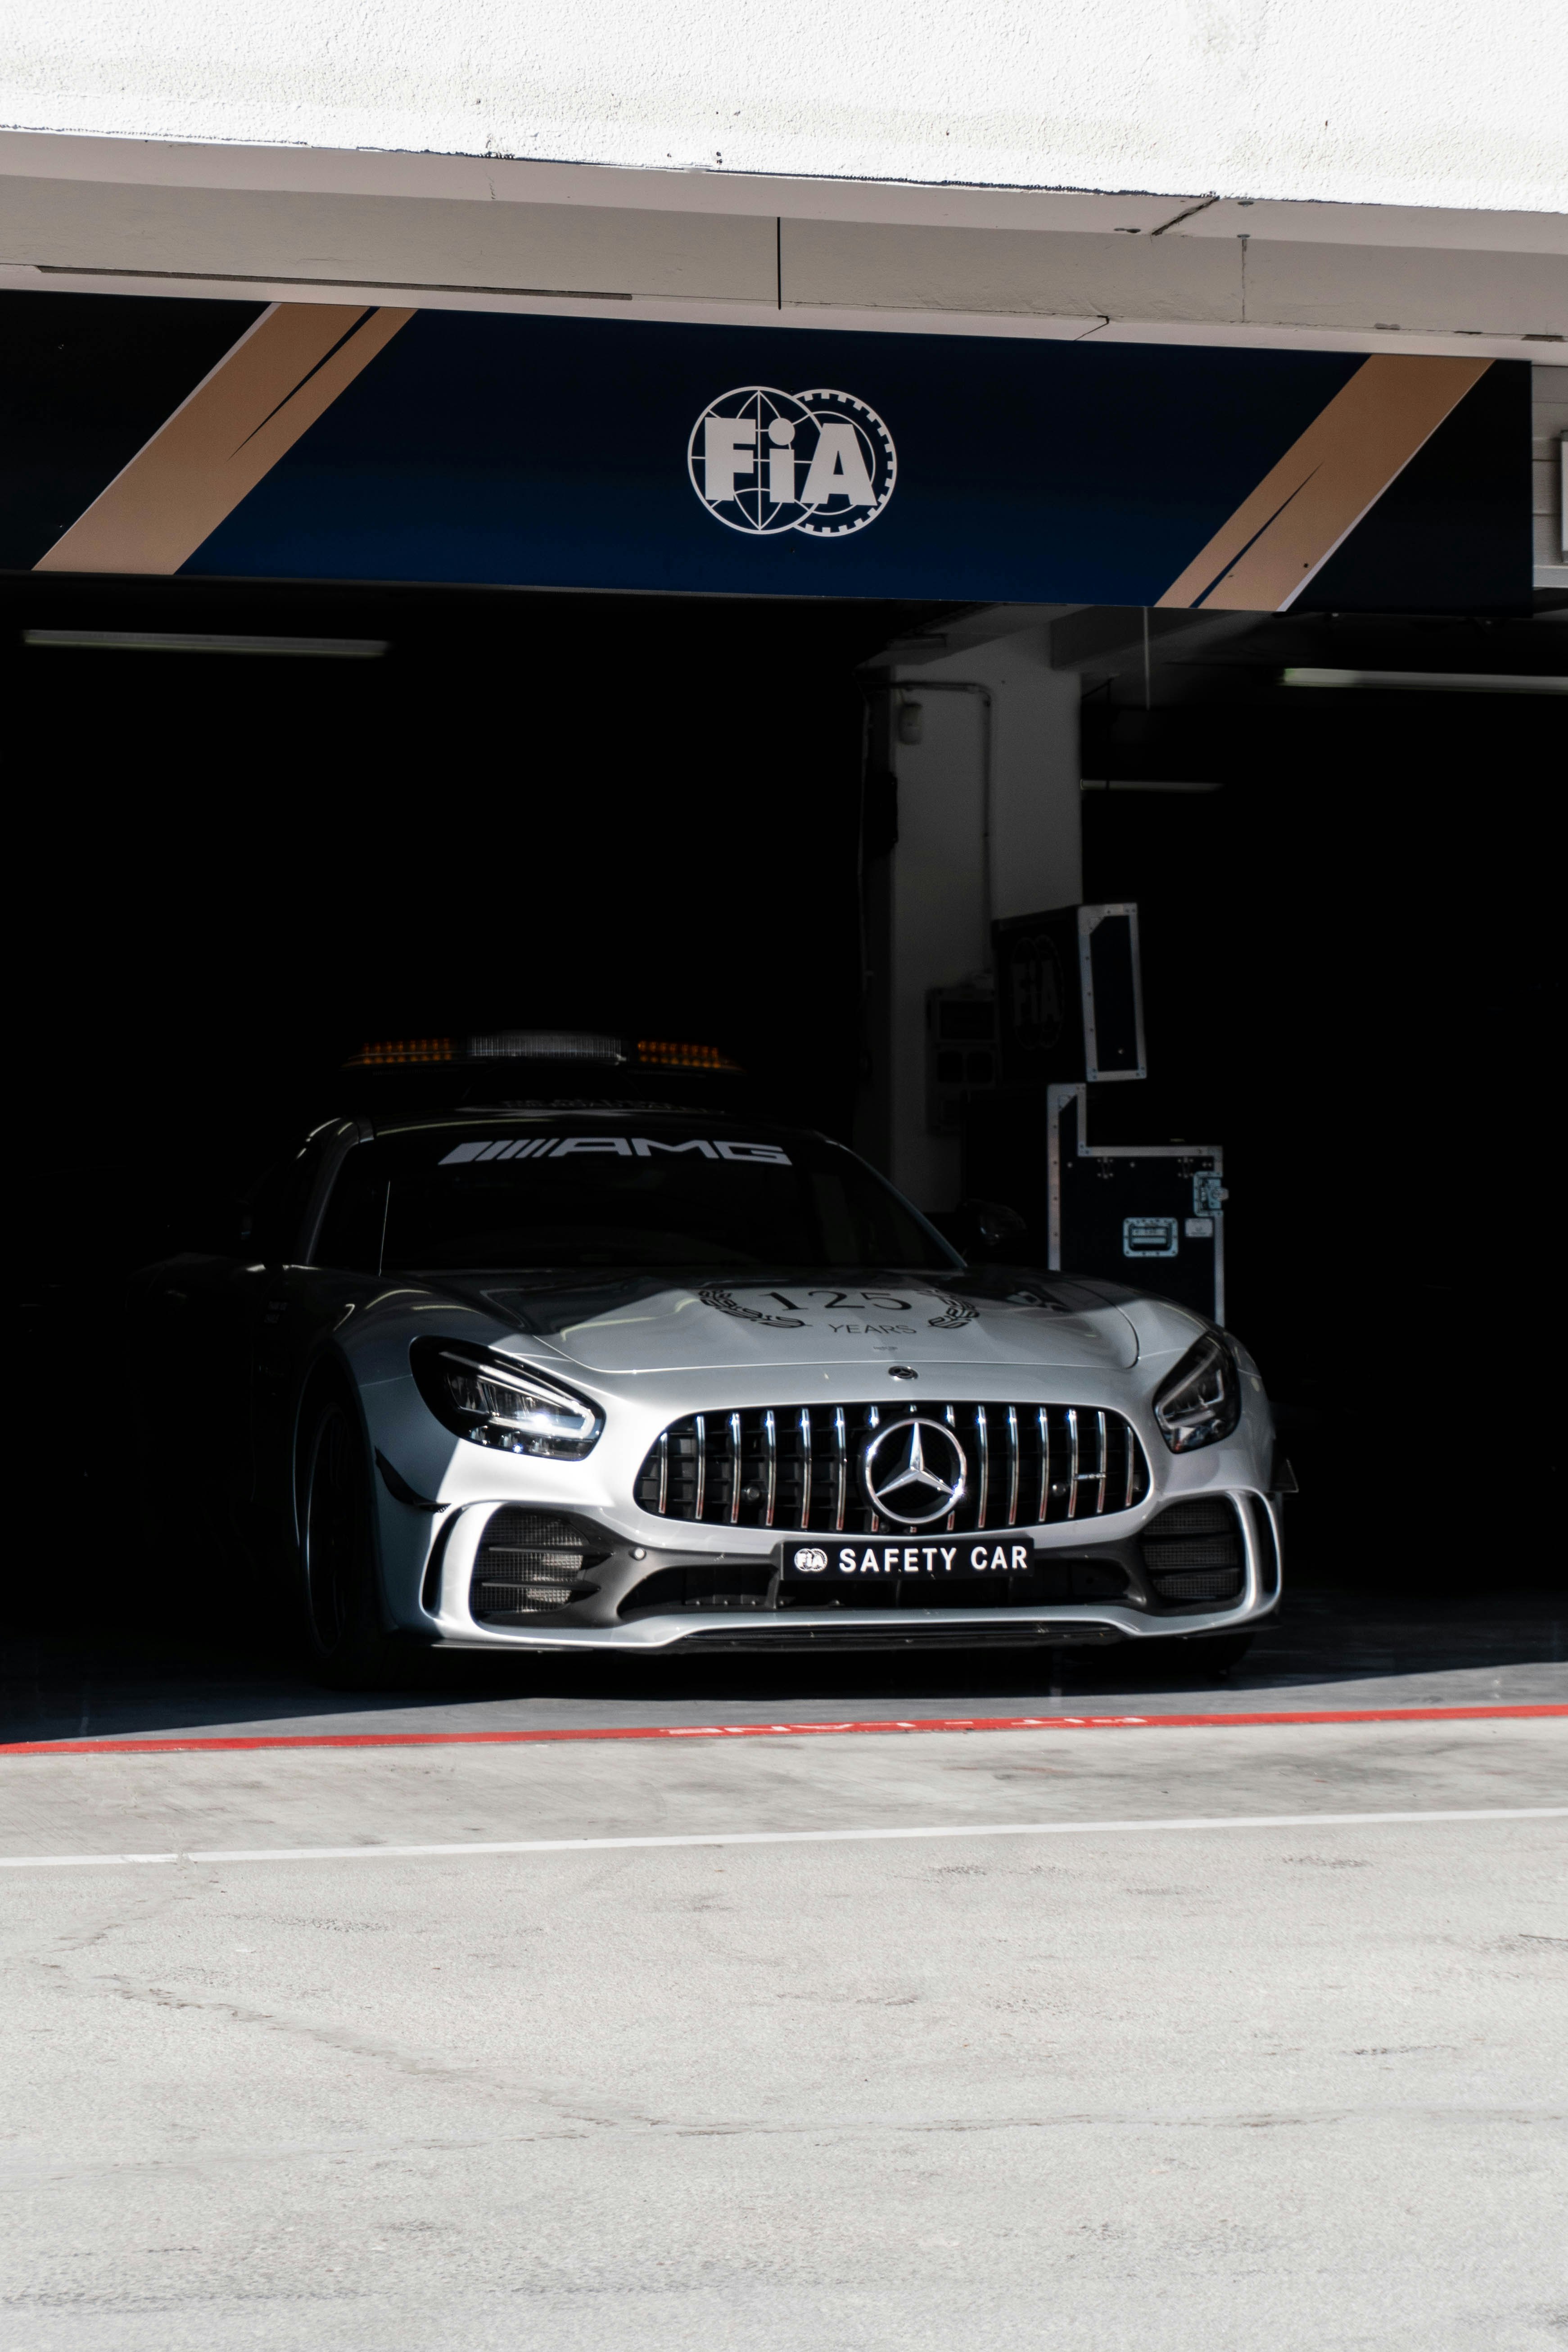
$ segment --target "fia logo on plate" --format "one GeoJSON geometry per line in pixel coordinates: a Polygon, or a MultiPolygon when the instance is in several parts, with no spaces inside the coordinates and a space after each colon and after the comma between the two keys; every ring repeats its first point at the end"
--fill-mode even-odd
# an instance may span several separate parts
{"type": "Polygon", "coordinates": [[[691,485],[709,513],[732,530],[761,536],[793,530],[813,538],[838,539],[864,529],[883,511],[896,486],[897,462],[893,438],[880,417],[864,402],[840,390],[815,389],[795,394],[768,386],[735,387],[714,400],[697,420],[689,441],[688,462],[691,485]]]}
{"type": "Polygon", "coordinates": [[[803,1548],[795,1550],[793,1557],[793,1565],[797,1572],[817,1573],[826,1571],[828,1561],[826,1551],[817,1548],[803,1548]]]}

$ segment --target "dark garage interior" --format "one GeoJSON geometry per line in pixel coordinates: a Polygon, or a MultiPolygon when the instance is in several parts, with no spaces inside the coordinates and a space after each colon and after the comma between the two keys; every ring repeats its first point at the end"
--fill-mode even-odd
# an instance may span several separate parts
{"type": "MultiPolygon", "coordinates": [[[[86,1351],[113,1392],[116,1285],[135,1264],[206,1240],[281,1139],[334,1107],[338,1065],[367,1037],[503,1024],[641,1029],[722,1045],[779,1115],[849,1136],[862,1069],[860,880],[868,854],[861,666],[935,609],[861,603],[30,581],[5,589],[3,659],[17,844],[21,1133],[48,1139],[25,1160],[23,1297],[28,1365],[49,1375],[25,1404],[30,1462],[53,1465],[24,1521],[119,1525],[114,1418],[68,1402],[86,1351]],[[385,650],[283,656],[26,643],[28,632],[310,638],[385,650]]],[[[1107,1097],[1103,1134],[1223,1139],[1229,1191],[1229,1320],[1263,1364],[1302,1492],[1290,1507],[1292,1608],[1334,1594],[1453,1642],[1559,1643],[1550,1422],[1530,1407],[1544,1366],[1540,1285],[1550,1280],[1552,1068],[1559,1020],[1551,818],[1563,766],[1559,709],[1527,692],[1289,691],[1281,673],[1302,659],[1475,671],[1519,667],[1507,624],[1320,618],[1267,624],[1214,654],[1085,685],[1084,895],[1141,906],[1151,1079],[1107,1097]],[[1206,790],[1116,789],[1154,769],[1206,790]]],[[[122,1537],[21,1579],[30,1655],[52,1654],[89,1607],[110,1650],[190,1640],[189,1594],[128,1563],[122,1537]]],[[[231,1561],[203,1597],[201,1618],[227,1658],[286,1643],[231,1561]]]]}

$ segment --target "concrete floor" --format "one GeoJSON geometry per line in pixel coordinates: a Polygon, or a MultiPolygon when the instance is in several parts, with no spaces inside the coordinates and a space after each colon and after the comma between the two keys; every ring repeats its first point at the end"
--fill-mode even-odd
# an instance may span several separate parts
{"type": "Polygon", "coordinates": [[[0,1760],[0,1852],[15,1856],[350,1845],[353,1858],[14,1868],[1,1872],[6,1986],[0,2021],[7,2352],[697,2352],[1018,2347],[1149,2352],[1522,2352],[1567,2336],[1568,1820],[1510,1811],[1568,1803],[1568,1720],[1489,1721],[174,1755],[31,1756],[0,1760]],[[374,1846],[849,1828],[944,1837],[392,1857],[374,1846]],[[1118,1828],[1200,1816],[1265,1826],[1118,1828]]]}

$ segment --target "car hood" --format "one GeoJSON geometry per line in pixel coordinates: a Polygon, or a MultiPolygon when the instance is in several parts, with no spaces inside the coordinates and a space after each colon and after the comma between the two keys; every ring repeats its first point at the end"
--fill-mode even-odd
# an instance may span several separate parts
{"type": "Polygon", "coordinates": [[[657,1276],[555,1284],[540,1277],[471,1277],[447,1286],[588,1372],[607,1374],[868,1363],[1100,1370],[1131,1368],[1139,1360],[1137,1331],[1121,1307],[1088,1285],[1030,1274],[988,1272],[984,1275],[861,1276],[854,1280],[782,1275],[724,1283],[657,1276]]]}

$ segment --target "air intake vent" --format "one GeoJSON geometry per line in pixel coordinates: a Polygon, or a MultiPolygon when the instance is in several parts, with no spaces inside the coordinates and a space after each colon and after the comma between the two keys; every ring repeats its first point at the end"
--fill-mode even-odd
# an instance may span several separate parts
{"type": "Polygon", "coordinates": [[[1177,1601],[1228,1600],[1240,1597],[1245,1569],[1245,1554],[1241,1531],[1233,1504],[1226,1497],[1189,1499],[1172,1504],[1152,1520],[1142,1533],[1143,1559],[1153,1590],[1161,1600],[1177,1601]]]}
{"type": "Polygon", "coordinates": [[[595,1588],[583,1582],[584,1575],[609,1556],[605,1549],[589,1549],[584,1531],[568,1519],[550,1514],[509,1507],[492,1515],[477,1555],[470,1584],[470,1613],[476,1621],[505,1624],[558,1610],[573,1600],[591,1597],[595,1588]]]}
{"type": "Polygon", "coordinates": [[[1129,1572],[1119,1560],[1057,1553],[1024,1572],[944,1576],[937,1591],[917,1576],[857,1579],[852,1590],[803,1591],[781,1589],[774,1599],[773,1565],[718,1562],[660,1570],[641,1580],[623,1599],[616,1612],[624,1619],[698,1611],[852,1609],[858,1616],[873,1612],[929,1610],[932,1605],[958,1610],[1027,1610],[1088,1601],[1125,1601],[1129,1572]]]}
{"type": "Polygon", "coordinates": [[[918,1406],[782,1406],[688,1416],[664,1431],[644,1461],[635,1489],[639,1507],[667,1519],[754,1528],[862,1534],[937,1522],[907,1522],[874,1507],[865,1483],[864,1456],[878,1433],[900,1421],[938,1422],[955,1439],[963,1462],[963,1493],[941,1526],[958,1532],[1096,1519],[1133,1507],[1149,1491],[1148,1465],[1136,1435],[1121,1415],[1101,1409],[1057,1405],[921,1403],[918,1406]]]}

